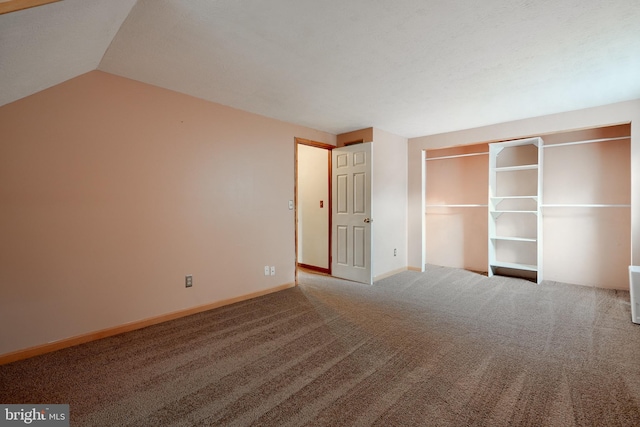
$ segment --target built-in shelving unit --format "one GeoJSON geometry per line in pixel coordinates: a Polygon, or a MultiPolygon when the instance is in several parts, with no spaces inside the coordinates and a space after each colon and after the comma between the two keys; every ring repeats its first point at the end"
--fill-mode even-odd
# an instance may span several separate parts
{"type": "Polygon", "coordinates": [[[542,222],[540,209],[542,198],[542,138],[532,138],[489,144],[489,150],[488,257],[488,275],[503,274],[519,276],[534,280],[539,284],[542,279],[542,222]]]}

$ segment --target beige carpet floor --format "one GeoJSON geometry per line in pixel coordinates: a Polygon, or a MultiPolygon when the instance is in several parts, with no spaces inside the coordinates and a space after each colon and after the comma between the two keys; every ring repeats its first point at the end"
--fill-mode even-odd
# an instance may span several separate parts
{"type": "Polygon", "coordinates": [[[331,426],[640,426],[640,326],[630,323],[629,292],[604,290],[551,282],[536,285],[527,281],[496,276],[489,278],[462,270],[430,266],[426,273],[404,272],[369,286],[308,274],[300,274],[301,286],[248,301],[0,367],[0,403],[70,403],[72,426],[296,426],[300,425],[331,426]]]}

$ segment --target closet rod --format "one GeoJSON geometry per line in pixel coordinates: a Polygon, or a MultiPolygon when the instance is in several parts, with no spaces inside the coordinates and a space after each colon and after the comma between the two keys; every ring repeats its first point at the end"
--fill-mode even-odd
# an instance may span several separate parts
{"type": "Polygon", "coordinates": [[[608,138],[589,140],[579,141],[563,143],[543,145],[542,147],[545,148],[559,147],[566,146],[583,144],[592,143],[596,143],[610,141],[622,140],[626,139],[630,139],[630,136],[626,136],[622,137],[608,138]]]}
{"type": "Polygon", "coordinates": [[[426,158],[426,161],[438,160],[449,159],[457,158],[474,156],[487,155],[490,153],[486,152],[479,152],[481,153],[476,153],[464,154],[456,155],[444,156],[440,157],[426,158]]]}
{"type": "Polygon", "coordinates": [[[629,204],[542,204],[541,207],[564,208],[628,208],[632,206],[629,204]]]}

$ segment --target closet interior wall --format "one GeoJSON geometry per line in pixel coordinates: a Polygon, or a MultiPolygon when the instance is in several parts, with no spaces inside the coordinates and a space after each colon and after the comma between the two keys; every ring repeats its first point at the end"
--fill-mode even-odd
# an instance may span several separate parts
{"type": "Polygon", "coordinates": [[[487,271],[488,191],[488,144],[478,144],[426,151],[425,200],[426,207],[425,218],[426,231],[425,242],[427,263],[483,272],[487,271]]]}
{"type": "Polygon", "coordinates": [[[542,212],[544,235],[543,251],[544,279],[605,288],[623,289],[628,286],[628,267],[631,263],[631,155],[630,124],[626,124],[543,136],[544,178],[542,212]]]}

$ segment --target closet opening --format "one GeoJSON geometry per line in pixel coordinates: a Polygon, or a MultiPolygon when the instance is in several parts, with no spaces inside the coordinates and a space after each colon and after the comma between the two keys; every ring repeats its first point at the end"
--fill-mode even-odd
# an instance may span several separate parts
{"type": "Polygon", "coordinates": [[[297,268],[302,268],[319,273],[331,275],[331,150],[336,147],[330,145],[300,138],[295,138],[295,228],[296,278],[297,283],[297,268]]]}
{"type": "Polygon", "coordinates": [[[534,200],[538,205],[535,210],[522,206],[532,189],[518,187],[520,179],[512,179],[511,175],[537,173],[535,168],[526,171],[526,165],[496,166],[504,171],[504,185],[509,186],[506,197],[489,197],[490,142],[425,151],[425,158],[425,263],[485,272],[489,271],[490,231],[489,215],[512,216],[516,220],[502,224],[493,236],[501,250],[518,259],[520,250],[527,251],[540,242],[541,256],[526,258],[535,263],[539,279],[606,288],[623,289],[628,286],[628,267],[631,263],[631,124],[625,123],[594,128],[570,130],[549,134],[533,135],[525,138],[540,137],[539,193],[534,200]],[[506,212],[491,213],[491,203],[503,203],[508,203],[497,208],[506,212]],[[510,212],[519,210],[531,211],[529,216],[510,212]]]}

